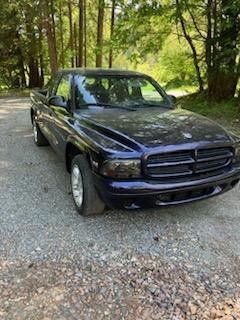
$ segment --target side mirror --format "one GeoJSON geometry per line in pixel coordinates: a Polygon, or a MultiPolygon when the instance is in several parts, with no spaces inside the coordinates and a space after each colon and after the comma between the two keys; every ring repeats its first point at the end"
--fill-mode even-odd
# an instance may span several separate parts
{"type": "Polygon", "coordinates": [[[171,101],[175,104],[176,104],[177,100],[176,96],[172,95],[168,95],[171,101]]]}
{"type": "Polygon", "coordinates": [[[48,104],[54,106],[60,107],[67,108],[67,103],[64,98],[63,96],[53,96],[48,99],[48,104]]]}

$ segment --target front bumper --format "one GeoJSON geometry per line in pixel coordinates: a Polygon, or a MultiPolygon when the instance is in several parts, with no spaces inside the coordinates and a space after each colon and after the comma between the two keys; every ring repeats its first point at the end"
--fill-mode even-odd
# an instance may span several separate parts
{"type": "Polygon", "coordinates": [[[224,174],[205,179],[173,183],[160,183],[156,180],[129,180],[127,181],[107,179],[100,176],[95,175],[95,185],[101,197],[110,208],[124,208],[128,209],[145,208],[173,205],[191,202],[208,198],[221,194],[231,189],[236,186],[240,179],[240,168],[233,168],[232,170],[224,174]]]}

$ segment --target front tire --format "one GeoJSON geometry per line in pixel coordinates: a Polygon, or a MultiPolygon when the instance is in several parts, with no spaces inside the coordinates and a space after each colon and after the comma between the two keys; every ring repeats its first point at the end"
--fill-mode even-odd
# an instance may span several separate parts
{"type": "Polygon", "coordinates": [[[71,186],[73,199],[77,210],[80,215],[85,216],[97,215],[102,213],[105,208],[105,204],[100,198],[95,188],[93,181],[92,173],[89,166],[88,162],[83,155],[78,155],[73,158],[71,166],[71,186]]]}
{"type": "Polygon", "coordinates": [[[39,128],[34,118],[32,120],[33,135],[35,144],[38,146],[44,146],[48,145],[48,141],[47,140],[42,133],[39,128]]]}

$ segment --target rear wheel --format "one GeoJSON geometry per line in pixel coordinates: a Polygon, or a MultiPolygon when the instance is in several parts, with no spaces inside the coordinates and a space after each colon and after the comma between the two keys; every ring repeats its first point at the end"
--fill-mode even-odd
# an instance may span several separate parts
{"type": "Polygon", "coordinates": [[[33,117],[32,123],[33,133],[34,141],[37,146],[44,146],[48,145],[48,141],[47,140],[42,133],[39,128],[34,118],[33,117]]]}
{"type": "Polygon", "coordinates": [[[104,211],[105,207],[105,203],[101,200],[95,188],[93,181],[92,173],[89,166],[88,162],[83,155],[78,155],[73,158],[71,166],[71,186],[73,199],[77,210],[80,214],[84,216],[88,216],[100,214],[104,211]]]}

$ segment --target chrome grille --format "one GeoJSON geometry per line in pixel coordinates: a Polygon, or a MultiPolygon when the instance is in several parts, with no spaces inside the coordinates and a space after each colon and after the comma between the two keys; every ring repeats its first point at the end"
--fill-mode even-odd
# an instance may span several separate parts
{"type": "Polygon", "coordinates": [[[233,153],[233,148],[228,147],[224,148],[218,148],[190,150],[167,153],[159,154],[154,154],[147,156],[145,167],[146,174],[149,176],[163,179],[188,177],[190,179],[194,177],[198,178],[203,178],[205,174],[207,176],[212,176],[217,175],[220,169],[227,169],[231,167],[234,151],[233,153]]]}

